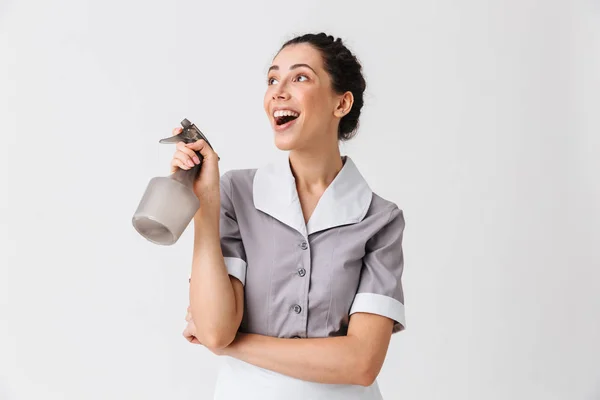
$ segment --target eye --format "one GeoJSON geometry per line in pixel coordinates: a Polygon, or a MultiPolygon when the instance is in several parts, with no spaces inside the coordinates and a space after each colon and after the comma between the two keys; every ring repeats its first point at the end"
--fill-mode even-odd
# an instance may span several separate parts
{"type": "Polygon", "coordinates": [[[271,77],[267,80],[268,85],[271,85],[275,83],[276,82],[278,81],[275,78],[271,77]]]}
{"type": "Polygon", "coordinates": [[[308,80],[308,77],[305,75],[298,75],[296,79],[296,80],[300,82],[308,80]],[[303,80],[301,79],[304,78],[303,80]]]}

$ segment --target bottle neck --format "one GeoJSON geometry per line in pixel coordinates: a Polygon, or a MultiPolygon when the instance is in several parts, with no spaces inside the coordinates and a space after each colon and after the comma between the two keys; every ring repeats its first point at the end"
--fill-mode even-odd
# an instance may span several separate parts
{"type": "Polygon", "coordinates": [[[186,170],[179,168],[171,175],[171,179],[173,179],[179,182],[185,186],[191,189],[193,188],[193,185],[197,177],[198,173],[200,169],[200,164],[188,170],[186,170]]]}

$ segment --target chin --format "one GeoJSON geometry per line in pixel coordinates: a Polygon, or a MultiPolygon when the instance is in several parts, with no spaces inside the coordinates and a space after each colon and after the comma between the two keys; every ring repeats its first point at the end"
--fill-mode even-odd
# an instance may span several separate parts
{"type": "Polygon", "coordinates": [[[280,150],[285,151],[289,151],[293,150],[298,147],[297,143],[298,141],[292,136],[283,136],[277,133],[275,133],[275,140],[274,140],[276,147],[280,150]]]}
{"type": "Polygon", "coordinates": [[[277,148],[283,151],[290,151],[301,147],[302,143],[301,137],[302,137],[300,126],[296,125],[297,126],[291,126],[285,129],[278,128],[273,125],[274,141],[277,148]]]}

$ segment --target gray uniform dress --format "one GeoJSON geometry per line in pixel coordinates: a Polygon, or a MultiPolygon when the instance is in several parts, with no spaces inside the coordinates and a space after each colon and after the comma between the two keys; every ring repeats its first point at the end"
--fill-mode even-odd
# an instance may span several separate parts
{"type": "MultiPolygon", "coordinates": [[[[405,328],[404,298],[401,280],[403,269],[402,237],[405,223],[402,210],[395,204],[373,193],[352,160],[346,156],[344,166],[320,198],[309,220],[305,223],[288,158],[257,169],[232,170],[221,177],[221,246],[229,274],[240,280],[245,287],[245,307],[240,331],[284,338],[306,338],[339,336],[347,333],[350,316],[357,312],[378,314],[394,320],[393,334],[405,328]]],[[[369,400],[382,399],[376,382],[370,386],[324,384],[304,381],[258,367],[227,356],[217,381],[215,400],[278,399],[354,399],[369,400]]]]}

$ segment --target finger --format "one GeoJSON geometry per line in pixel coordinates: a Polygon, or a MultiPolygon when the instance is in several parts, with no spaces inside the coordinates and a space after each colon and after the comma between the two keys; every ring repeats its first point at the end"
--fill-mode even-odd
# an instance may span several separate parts
{"type": "Polygon", "coordinates": [[[200,343],[195,336],[195,327],[191,321],[186,327],[183,332],[182,334],[186,339],[187,340],[192,343],[196,343],[200,344],[200,343]]]}
{"type": "Polygon", "coordinates": [[[193,336],[189,336],[185,338],[191,343],[195,343],[195,341],[199,343],[197,339],[193,336]]]}
{"type": "Polygon", "coordinates": [[[197,154],[191,149],[186,147],[182,141],[177,144],[177,151],[175,152],[173,157],[179,159],[186,164],[191,167],[200,164],[200,160],[197,154]]]}
{"type": "Polygon", "coordinates": [[[194,332],[190,329],[190,325],[188,324],[182,333],[182,334],[186,339],[190,337],[190,336],[194,336],[195,332],[194,332]]]}
{"type": "Polygon", "coordinates": [[[209,159],[218,158],[218,157],[211,147],[202,139],[192,143],[186,144],[186,148],[187,147],[195,151],[198,151],[204,158],[209,159]]]}
{"type": "Polygon", "coordinates": [[[178,168],[186,170],[189,170],[191,167],[182,161],[176,158],[173,158],[171,162],[171,172],[174,173],[177,169],[178,168]]]}
{"type": "Polygon", "coordinates": [[[201,344],[199,340],[194,336],[191,336],[186,339],[191,343],[196,344],[201,344]]]}
{"type": "Polygon", "coordinates": [[[177,127],[172,130],[172,135],[174,136],[179,134],[184,129],[181,127],[177,127]]]}
{"type": "Polygon", "coordinates": [[[191,168],[195,166],[196,164],[189,155],[180,151],[176,151],[173,156],[174,159],[178,159],[179,160],[185,165],[186,165],[191,168]]]}
{"type": "Polygon", "coordinates": [[[184,165],[187,167],[191,168],[196,165],[188,155],[178,151],[177,153],[173,154],[173,158],[178,160],[182,162],[180,163],[184,165]]]}
{"type": "Polygon", "coordinates": [[[200,164],[200,160],[198,156],[194,150],[186,146],[187,145],[183,142],[178,142],[176,145],[177,150],[184,153],[196,164],[200,164]]]}

